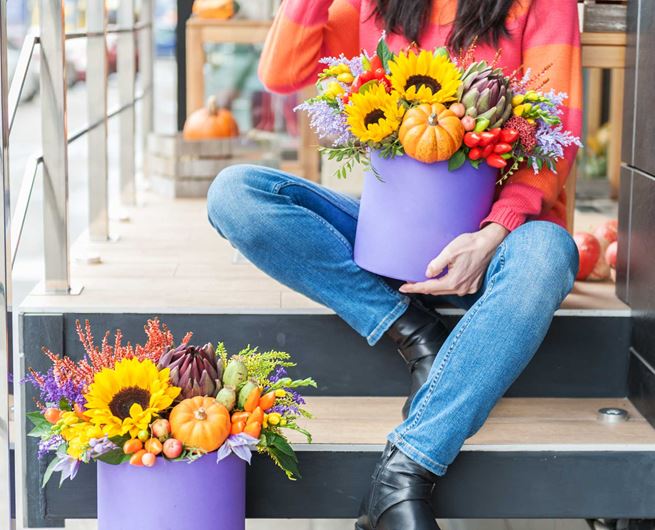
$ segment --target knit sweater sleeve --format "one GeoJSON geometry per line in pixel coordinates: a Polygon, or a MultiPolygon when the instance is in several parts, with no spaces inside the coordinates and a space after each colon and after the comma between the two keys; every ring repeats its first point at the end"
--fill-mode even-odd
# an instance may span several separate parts
{"type": "MultiPolygon", "coordinates": [[[[579,26],[576,0],[559,0],[555,9],[552,0],[533,0],[528,13],[522,40],[524,70],[529,68],[534,76],[550,65],[546,75],[548,81],[542,90],[554,89],[568,94],[562,116],[562,127],[579,137],[581,131],[582,115],[581,107],[582,93],[582,81],[579,26]]],[[[513,174],[504,185],[489,215],[482,223],[497,222],[512,231],[530,218],[554,214],[548,217],[565,219],[565,212],[550,211],[557,202],[559,208],[563,202],[557,199],[562,196],[567,178],[574,163],[577,149],[574,145],[565,149],[565,156],[556,165],[556,173],[545,168],[535,174],[531,167],[523,167],[513,174]]]]}
{"type": "Polygon", "coordinates": [[[286,93],[295,91],[314,82],[318,73],[322,67],[317,60],[324,56],[336,56],[342,53],[349,57],[359,54],[359,18],[360,0],[284,0],[277,14],[267,37],[259,65],[259,76],[264,85],[273,92],[286,93]]]}

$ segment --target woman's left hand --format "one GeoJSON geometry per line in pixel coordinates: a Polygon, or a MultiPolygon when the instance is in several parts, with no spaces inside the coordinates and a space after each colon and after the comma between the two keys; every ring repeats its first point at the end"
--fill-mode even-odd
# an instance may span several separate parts
{"type": "Polygon", "coordinates": [[[415,283],[406,283],[399,288],[400,292],[434,295],[454,295],[462,296],[475,293],[480,289],[487,267],[497,248],[510,231],[497,223],[490,223],[478,232],[462,234],[453,240],[427,267],[426,276],[433,279],[415,283]],[[447,274],[439,278],[435,278],[447,267],[447,274]]]}

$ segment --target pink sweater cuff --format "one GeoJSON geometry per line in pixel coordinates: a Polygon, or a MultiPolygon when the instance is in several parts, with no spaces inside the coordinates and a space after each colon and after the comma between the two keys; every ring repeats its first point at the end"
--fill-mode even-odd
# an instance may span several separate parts
{"type": "Polygon", "coordinates": [[[496,223],[501,225],[511,232],[526,222],[526,215],[519,213],[509,206],[501,206],[499,207],[493,207],[490,213],[480,224],[480,228],[490,223],[496,223]]]}

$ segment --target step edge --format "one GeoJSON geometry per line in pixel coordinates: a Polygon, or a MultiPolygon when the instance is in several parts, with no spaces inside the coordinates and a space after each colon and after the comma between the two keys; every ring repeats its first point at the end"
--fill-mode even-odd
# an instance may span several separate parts
{"type": "MultiPolygon", "coordinates": [[[[461,451],[476,452],[522,452],[526,453],[549,452],[574,452],[589,453],[612,452],[639,452],[648,453],[655,452],[655,443],[607,444],[555,444],[543,443],[541,444],[472,444],[463,446],[461,451]]],[[[312,444],[302,443],[293,443],[293,447],[296,452],[382,452],[386,444],[326,444],[316,443],[312,444]]]]}

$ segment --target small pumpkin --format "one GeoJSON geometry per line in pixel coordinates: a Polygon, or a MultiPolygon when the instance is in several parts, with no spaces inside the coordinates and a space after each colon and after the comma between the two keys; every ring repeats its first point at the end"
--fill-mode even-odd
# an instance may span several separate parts
{"type": "Polygon", "coordinates": [[[230,433],[231,425],[229,411],[212,397],[196,396],[182,401],[171,410],[169,421],[171,426],[172,436],[188,447],[198,448],[208,452],[218,449],[223,443],[230,433]]]}
{"type": "Polygon", "coordinates": [[[464,134],[464,128],[461,121],[455,114],[440,103],[422,104],[412,108],[406,112],[399,130],[399,140],[408,156],[425,163],[432,163],[447,160],[461,147],[464,134]]]}
{"type": "Polygon", "coordinates": [[[230,137],[238,136],[239,133],[238,126],[231,112],[227,109],[223,108],[219,108],[215,97],[213,96],[208,99],[206,106],[191,113],[186,119],[183,130],[183,138],[186,140],[203,140],[230,137]]]}
{"type": "Polygon", "coordinates": [[[234,2],[231,0],[195,0],[192,7],[192,13],[200,18],[209,19],[230,19],[234,14],[234,2]]]}

